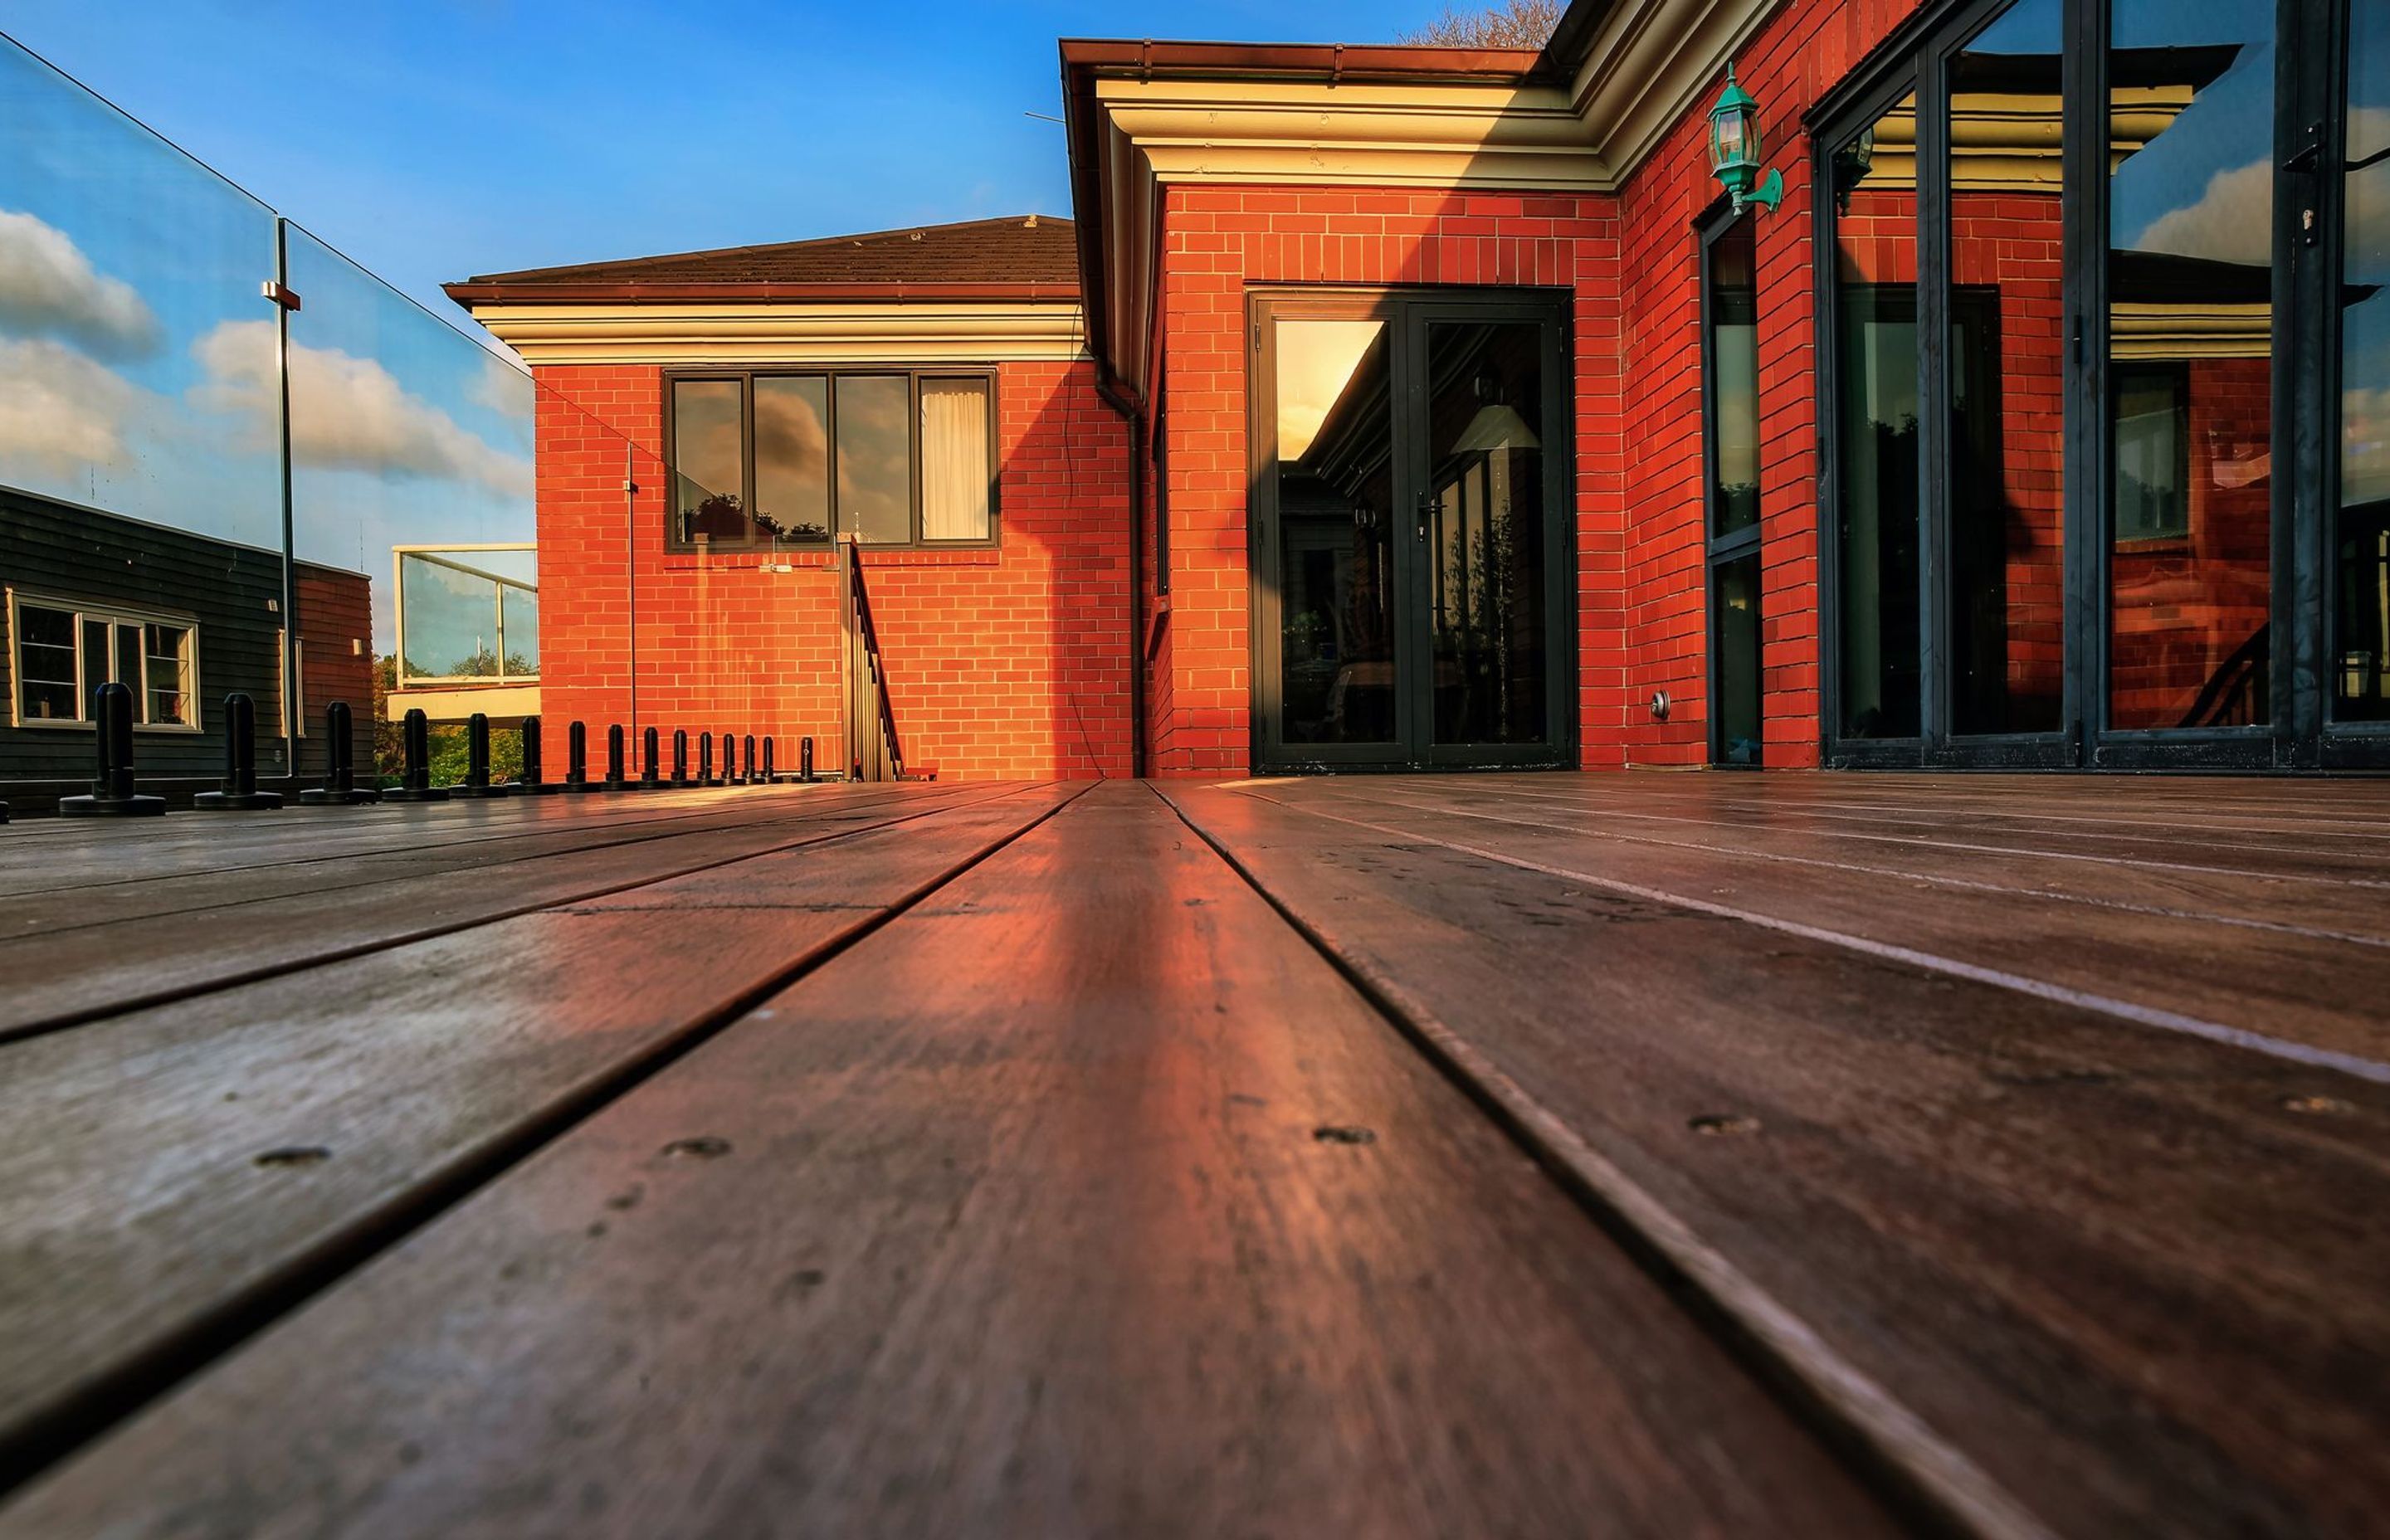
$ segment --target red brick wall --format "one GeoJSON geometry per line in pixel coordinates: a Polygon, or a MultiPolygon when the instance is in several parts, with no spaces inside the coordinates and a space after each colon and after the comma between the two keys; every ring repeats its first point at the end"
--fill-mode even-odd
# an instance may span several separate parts
{"type": "Polygon", "coordinates": [[[350,706],[353,722],[353,745],[359,764],[370,763],[373,725],[371,580],[360,573],[301,563],[296,569],[297,629],[300,638],[307,734],[299,748],[297,772],[320,774],[326,763],[325,715],[330,702],[341,699],[350,706]]]}
{"type": "MultiPolygon", "coordinates": [[[[1128,443],[1125,424],[1096,395],[1092,363],[1006,363],[998,372],[1000,540],[996,549],[867,551],[863,558],[907,768],[935,768],[942,778],[1121,776],[1129,772],[1128,443]]],[[[542,709],[560,763],[564,723],[585,720],[596,756],[607,725],[777,736],[781,767],[794,767],[799,737],[815,737],[820,764],[836,765],[842,744],[837,574],[827,555],[666,553],[666,478],[661,461],[662,378],[655,366],[539,367],[538,507],[542,602],[542,709]],[[636,571],[635,607],[623,487],[626,445],[637,487],[631,524],[636,571]]]]}
{"type": "MultiPolygon", "coordinates": [[[[1163,215],[1163,304],[1173,611],[1154,664],[1150,769],[1156,776],[1240,773],[1249,765],[1251,671],[1248,620],[1245,288],[1259,283],[1533,285],[1573,289],[1574,404],[1580,433],[1575,491],[1579,543],[1580,710],[1588,722],[1615,723],[1623,702],[1617,573],[1617,224],[1614,199],[1419,191],[1202,186],[1168,188],[1163,215]]],[[[1586,732],[1587,763],[1614,763],[1615,732],[1586,732]]]]}

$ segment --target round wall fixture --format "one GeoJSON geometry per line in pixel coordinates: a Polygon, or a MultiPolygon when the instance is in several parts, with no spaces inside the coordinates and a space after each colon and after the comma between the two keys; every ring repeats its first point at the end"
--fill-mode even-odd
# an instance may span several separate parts
{"type": "Polygon", "coordinates": [[[1665,721],[1669,715],[1672,702],[1669,695],[1665,690],[1654,692],[1651,698],[1650,706],[1651,714],[1655,720],[1665,721]]]}

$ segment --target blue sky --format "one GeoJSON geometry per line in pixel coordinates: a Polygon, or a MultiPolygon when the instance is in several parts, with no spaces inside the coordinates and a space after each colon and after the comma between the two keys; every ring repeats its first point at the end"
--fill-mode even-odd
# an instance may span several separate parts
{"type": "Polygon", "coordinates": [[[1061,129],[1022,114],[1060,111],[1056,38],[1072,35],[1381,42],[1440,13],[1443,0],[1179,0],[1176,3],[978,3],[598,0],[347,0],[332,6],[269,0],[0,0],[0,28],[410,293],[435,300],[439,282],[480,272],[1024,212],[1069,210],[1061,129]]]}

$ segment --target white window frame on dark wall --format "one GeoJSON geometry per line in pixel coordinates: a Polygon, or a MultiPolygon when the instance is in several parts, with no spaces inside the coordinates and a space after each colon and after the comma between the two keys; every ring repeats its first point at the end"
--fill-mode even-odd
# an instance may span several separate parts
{"type": "Polygon", "coordinates": [[[7,592],[7,645],[11,681],[9,710],[12,725],[35,729],[83,729],[90,725],[92,692],[113,676],[118,628],[132,628],[139,640],[143,679],[128,682],[134,692],[135,728],[147,732],[196,734],[203,730],[199,688],[199,626],[196,617],[180,613],[82,601],[56,595],[11,588],[7,592]],[[75,714],[69,717],[38,717],[25,712],[22,611],[28,608],[70,615],[75,663],[75,714]],[[154,626],[172,627],[183,635],[179,654],[180,693],[186,704],[185,720],[153,720],[147,674],[149,661],[148,628],[154,626]],[[84,645],[84,629],[88,622],[109,626],[109,657],[96,673],[84,645]]]}

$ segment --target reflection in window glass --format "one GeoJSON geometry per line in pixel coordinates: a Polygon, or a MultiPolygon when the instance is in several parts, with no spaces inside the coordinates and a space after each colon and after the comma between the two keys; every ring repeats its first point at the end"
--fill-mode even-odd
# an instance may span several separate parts
{"type": "Polygon", "coordinates": [[[1428,329],[1429,454],[1435,482],[1432,624],[1433,741],[1442,744],[1541,742],[1547,736],[1544,450],[1537,426],[1543,421],[1542,327],[1530,321],[1481,325],[1432,324],[1428,329]]]}
{"type": "Polygon", "coordinates": [[[2275,6],[2268,0],[2114,0],[2110,60],[2110,360],[2118,381],[2148,381],[2139,367],[2162,364],[2180,371],[2181,393],[2167,408],[2153,390],[2111,391],[2110,425],[2116,537],[2110,553],[2108,725],[2122,729],[2259,725],[2268,719],[2270,579],[2274,65],[2275,6]],[[2156,534],[2139,535],[2125,515],[2145,520],[2165,499],[2139,481],[2169,437],[2151,417],[2161,409],[2172,416],[2171,441],[2184,445],[2178,507],[2156,534]]]}
{"type": "Polygon", "coordinates": [[[152,725],[192,725],[190,635],[187,628],[148,622],[141,628],[146,663],[147,721],[152,725]]]}
{"type": "Polygon", "coordinates": [[[742,501],[742,387],[739,380],[677,379],[673,384],[673,479],[678,539],[687,543],[697,540],[744,541],[749,533],[742,501]]]}
{"type": "Polygon", "coordinates": [[[1919,483],[1916,267],[1915,100],[1912,95],[1837,148],[1831,162],[1835,189],[1837,494],[1841,732],[1854,738],[1912,738],[1920,732],[1919,483]]]}
{"type": "Polygon", "coordinates": [[[500,627],[504,639],[505,673],[509,676],[533,677],[539,674],[539,596],[536,589],[506,584],[500,587],[500,627]]]}
{"type": "Polygon", "coordinates": [[[71,721],[82,718],[78,691],[74,615],[70,612],[27,605],[18,609],[17,672],[19,678],[19,711],[25,720],[71,721]]]}
{"type": "Polygon", "coordinates": [[[926,540],[985,540],[990,534],[989,404],[985,379],[923,380],[920,391],[922,478],[922,537],[926,540]]]}
{"type": "Polygon", "coordinates": [[[758,378],[753,381],[755,501],[754,518],[757,530],[767,537],[792,542],[826,542],[829,537],[828,382],[822,376],[758,378]]]}
{"type": "Polygon", "coordinates": [[[2390,721],[2390,0],[2352,0],[2346,66],[2347,123],[2343,172],[2342,362],[2333,690],[2336,720],[2390,721]]]}
{"type": "Polygon", "coordinates": [[[1280,735],[1287,744],[1384,743],[1395,736],[1391,413],[1385,324],[1378,320],[1280,319],[1275,323],[1276,366],[1274,380],[1279,575],[1280,735]]]}
{"type": "Polygon", "coordinates": [[[1760,559],[1756,553],[1720,564],[1715,570],[1713,621],[1716,660],[1716,751],[1720,764],[1758,764],[1761,761],[1762,711],[1762,644],[1760,600],[1760,559]]]}
{"type": "Polygon", "coordinates": [[[2114,371],[2114,533],[2118,543],[2154,539],[2179,539],[2190,533],[2187,479],[2187,446],[2183,434],[2188,391],[2187,371],[2180,365],[2156,364],[2120,366],[2114,371]]]}
{"type": "Polygon", "coordinates": [[[912,539],[909,382],[904,376],[842,376],[836,382],[837,495],[840,532],[866,543],[904,543],[912,539]]]}
{"type": "Polygon", "coordinates": [[[1754,219],[1746,214],[1708,244],[1712,414],[1715,456],[1711,535],[1729,534],[1756,523],[1759,511],[1758,391],[1754,219]]]}
{"type": "Polygon", "coordinates": [[[146,721],[145,712],[147,701],[143,685],[144,672],[141,627],[138,622],[118,622],[113,624],[114,650],[113,681],[125,685],[134,695],[136,719],[146,721]]]}
{"type": "Polygon", "coordinates": [[[2063,456],[2065,331],[2063,322],[2062,8],[2059,0],[2017,0],[1951,58],[1948,77],[1949,419],[1947,435],[1949,699],[1953,732],[1971,735],[2050,732],[2062,725],[2064,652],[2063,456]]]}

